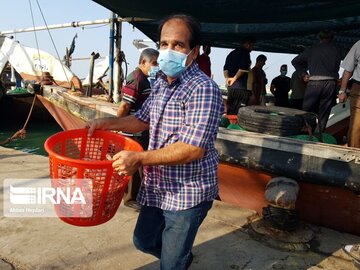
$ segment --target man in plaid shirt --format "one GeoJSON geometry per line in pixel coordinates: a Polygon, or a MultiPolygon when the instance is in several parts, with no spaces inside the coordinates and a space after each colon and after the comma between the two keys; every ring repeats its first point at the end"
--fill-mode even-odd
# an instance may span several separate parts
{"type": "Polygon", "coordinates": [[[127,132],[138,132],[143,130],[150,129],[150,137],[149,150],[142,152],[122,151],[115,155],[113,165],[114,169],[127,175],[132,175],[142,164],[144,168],[144,181],[141,186],[138,199],[142,206],[140,212],[134,233],[134,243],[136,247],[144,252],[152,254],[160,259],[161,269],[186,269],[190,266],[193,257],[191,250],[197,231],[218,193],[217,171],[218,165],[218,155],[214,146],[216,138],[220,117],[224,110],[220,91],[216,83],[199,70],[196,60],[201,40],[200,24],[191,17],[184,15],[174,15],[165,19],[160,25],[160,54],[158,60],[161,71],[149,97],[139,111],[133,116],[117,119],[111,118],[95,120],[88,123],[90,136],[94,129],[121,130],[127,132]]]}

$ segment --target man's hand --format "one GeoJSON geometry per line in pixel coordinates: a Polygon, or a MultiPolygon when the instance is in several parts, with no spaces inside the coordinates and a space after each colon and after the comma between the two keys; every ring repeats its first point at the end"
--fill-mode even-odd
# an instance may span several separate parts
{"type": "Polygon", "coordinates": [[[94,130],[99,129],[106,129],[107,125],[107,119],[95,119],[87,122],[85,127],[89,129],[88,132],[88,136],[92,136],[94,130]]]}
{"type": "Polygon", "coordinates": [[[125,175],[132,175],[138,170],[141,165],[141,161],[140,158],[141,152],[127,151],[122,151],[113,156],[114,163],[113,161],[112,168],[113,166],[114,170],[125,175]]]}
{"type": "Polygon", "coordinates": [[[347,94],[344,92],[340,93],[339,92],[338,99],[339,97],[339,102],[342,103],[346,102],[347,98],[347,94]]]}
{"type": "Polygon", "coordinates": [[[232,78],[227,78],[226,81],[227,86],[232,86],[233,84],[236,80],[236,78],[234,77],[230,77],[232,78]]]}

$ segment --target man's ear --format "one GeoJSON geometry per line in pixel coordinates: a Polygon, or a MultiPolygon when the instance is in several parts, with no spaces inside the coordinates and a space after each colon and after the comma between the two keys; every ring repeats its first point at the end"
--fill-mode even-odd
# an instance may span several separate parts
{"type": "Polygon", "coordinates": [[[198,45],[194,47],[193,50],[193,60],[196,60],[199,55],[200,51],[200,45],[198,45]]]}

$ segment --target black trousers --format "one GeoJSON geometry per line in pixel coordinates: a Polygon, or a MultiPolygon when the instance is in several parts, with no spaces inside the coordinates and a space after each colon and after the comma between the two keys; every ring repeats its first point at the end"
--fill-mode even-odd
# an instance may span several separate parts
{"type": "Polygon", "coordinates": [[[243,106],[247,106],[248,104],[251,93],[251,91],[246,90],[233,87],[228,87],[227,106],[227,114],[232,115],[237,115],[238,113],[239,108],[243,106]]]}
{"type": "Polygon", "coordinates": [[[302,110],[303,104],[303,99],[290,99],[290,107],[296,109],[302,110]]]}
{"type": "Polygon", "coordinates": [[[330,114],[331,109],[336,103],[336,99],[337,95],[336,90],[336,80],[324,80],[322,81],[309,81],[306,89],[303,104],[303,110],[306,111],[316,113],[319,117],[319,122],[320,126],[319,130],[324,131],[330,114]]]}

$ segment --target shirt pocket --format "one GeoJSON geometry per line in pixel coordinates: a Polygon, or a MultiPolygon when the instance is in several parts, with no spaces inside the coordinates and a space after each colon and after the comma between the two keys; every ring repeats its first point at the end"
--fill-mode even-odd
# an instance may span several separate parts
{"type": "Polygon", "coordinates": [[[184,122],[185,116],[185,104],[181,101],[177,99],[172,99],[174,100],[169,100],[164,110],[163,115],[163,131],[169,134],[175,134],[179,132],[184,122]]]}

